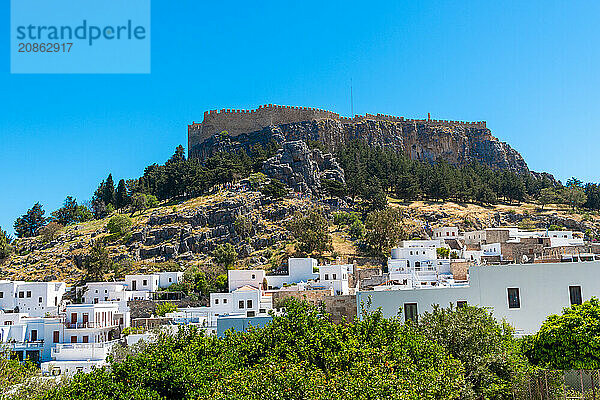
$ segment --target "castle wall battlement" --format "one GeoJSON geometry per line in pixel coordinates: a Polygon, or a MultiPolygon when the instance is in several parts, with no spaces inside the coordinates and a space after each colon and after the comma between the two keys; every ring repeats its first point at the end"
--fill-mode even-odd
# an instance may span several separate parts
{"type": "Polygon", "coordinates": [[[251,110],[243,109],[230,109],[212,110],[204,112],[204,118],[202,123],[194,122],[188,126],[188,149],[215,134],[226,130],[232,136],[260,130],[268,126],[324,119],[330,119],[339,121],[343,123],[358,123],[369,120],[433,125],[454,127],[458,126],[485,129],[487,125],[485,121],[470,122],[445,120],[425,119],[406,119],[402,117],[380,114],[374,114],[356,115],[352,118],[342,117],[337,113],[330,111],[316,108],[274,105],[267,104],[251,110]]]}

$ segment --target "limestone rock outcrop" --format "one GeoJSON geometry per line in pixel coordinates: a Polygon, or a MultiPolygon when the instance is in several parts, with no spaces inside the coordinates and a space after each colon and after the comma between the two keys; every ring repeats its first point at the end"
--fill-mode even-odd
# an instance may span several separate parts
{"type": "MultiPolygon", "coordinates": [[[[190,157],[205,158],[219,151],[229,151],[239,149],[251,149],[254,145],[275,142],[279,144],[288,141],[317,141],[325,145],[328,151],[333,151],[341,145],[351,140],[358,139],[370,145],[392,148],[403,152],[412,159],[430,162],[442,159],[456,165],[466,165],[475,161],[493,168],[521,173],[529,172],[527,165],[521,155],[507,144],[498,140],[484,124],[451,123],[447,121],[423,120],[381,120],[365,118],[357,121],[332,118],[321,118],[311,120],[264,126],[257,130],[225,135],[219,134],[212,135],[197,143],[190,142],[190,157]]],[[[231,119],[232,128],[237,122],[231,119]]]]}
{"type": "Polygon", "coordinates": [[[265,161],[263,168],[263,172],[271,178],[277,179],[288,185],[295,191],[314,195],[318,195],[322,193],[321,179],[327,179],[336,181],[345,184],[344,172],[332,155],[328,153],[324,154],[318,149],[310,150],[305,142],[299,140],[284,142],[276,155],[265,161]]]}

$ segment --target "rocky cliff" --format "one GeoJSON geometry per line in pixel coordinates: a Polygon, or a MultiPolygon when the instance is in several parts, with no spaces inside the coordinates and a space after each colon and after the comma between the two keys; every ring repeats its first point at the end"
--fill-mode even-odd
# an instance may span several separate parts
{"type": "Polygon", "coordinates": [[[519,173],[530,172],[522,156],[506,143],[500,141],[482,124],[436,122],[432,120],[402,120],[394,121],[367,119],[349,122],[337,119],[322,118],[319,119],[268,126],[255,131],[231,135],[219,133],[208,137],[190,148],[190,157],[204,158],[221,150],[249,149],[257,144],[265,144],[269,142],[283,143],[289,141],[318,141],[332,151],[351,140],[362,140],[370,145],[389,147],[402,151],[412,159],[430,162],[440,159],[445,160],[455,165],[463,165],[473,162],[478,162],[496,169],[507,170],[519,173]]]}
{"type": "Polygon", "coordinates": [[[265,161],[263,167],[263,171],[267,176],[277,179],[291,187],[294,191],[304,193],[317,195],[321,193],[321,179],[329,179],[345,185],[344,171],[330,153],[323,154],[319,149],[310,150],[304,141],[291,141],[289,142],[284,142],[281,149],[279,149],[276,155],[265,161]]]}

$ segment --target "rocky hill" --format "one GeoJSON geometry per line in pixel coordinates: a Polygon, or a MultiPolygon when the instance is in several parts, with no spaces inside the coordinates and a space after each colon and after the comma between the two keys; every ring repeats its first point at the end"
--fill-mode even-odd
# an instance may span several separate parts
{"type": "Polygon", "coordinates": [[[530,170],[520,154],[506,143],[499,141],[486,126],[485,122],[469,122],[427,120],[406,120],[402,118],[374,115],[358,116],[354,119],[342,118],[332,112],[305,113],[286,108],[282,109],[275,105],[273,109],[265,108],[238,113],[229,113],[225,112],[205,114],[205,123],[190,125],[188,132],[189,157],[205,158],[219,151],[229,151],[242,148],[249,149],[258,144],[273,142],[280,144],[287,141],[318,141],[330,151],[351,140],[356,139],[363,141],[370,145],[389,147],[403,152],[413,160],[432,161],[442,159],[456,165],[464,165],[475,161],[496,169],[507,170],[519,173],[526,173],[530,170]],[[255,111],[263,119],[253,116],[255,111]],[[269,109],[273,117],[268,118],[269,109]]]}
{"type": "Polygon", "coordinates": [[[72,283],[78,282],[83,276],[83,260],[92,242],[101,239],[105,241],[112,259],[127,273],[152,271],[163,268],[182,269],[191,264],[211,264],[209,256],[219,244],[230,243],[234,245],[245,266],[269,266],[274,253],[283,251],[282,247],[290,239],[284,225],[295,211],[305,209],[310,206],[310,200],[290,198],[274,202],[257,192],[239,189],[235,189],[197,198],[175,205],[158,207],[135,217],[131,235],[117,240],[111,240],[106,226],[109,218],[68,226],[53,240],[45,241],[41,236],[18,240],[17,252],[4,262],[0,268],[1,278],[21,280],[60,280],[72,283]],[[238,233],[234,223],[241,215],[252,223],[246,235],[238,233]]]}
{"type": "MultiPolygon", "coordinates": [[[[285,226],[296,211],[302,211],[316,205],[323,206],[329,215],[337,210],[352,210],[352,203],[310,200],[307,196],[297,197],[293,196],[274,201],[241,184],[213,194],[196,198],[177,204],[166,204],[135,216],[131,235],[112,241],[106,227],[109,218],[68,226],[53,240],[45,241],[40,237],[18,240],[18,251],[0,265],[0,279],[62,281],[72,284],[79,282],[83,276],[83,261],[93,241],[101,239],[105,241],[111,257],[120,270],[120,274],[178,269],[183,270],[192,265],[197,265],[207,272],[224,273],[223,269],[212,264],[210,255],[219,244],[232,243],[238,254],[237,268],[263,268],[269,270],[278,269],[294,252],[293,239],[285,226]],[[251,222],[251,228],[244,234],[236,230],[236,219],[243,217],[251,222]]],[[[462,231],[508,225],[526,225],[532,228],[544,229],[549,223],[584,233],[588,230],[597,235],[600,231],[600,216],[572,214],[565,210],[551,209],[541,212],[533,204],[485,206],[463,205],[451,202],[424,202],[402,203],[390,198],[390,205],[405,210],[407,231],[412,238],[428,237],[433,227],[447,225],[458,226],[462,231]]],[[[355,261],[360,265],[380,265],[380,261],[363,256],[357,249],[357,243],[351,240],[346,229],[331,225],[334,251],[323,255],[330,260],[340,257],[345,261],[355,261]]],[[[116,275],[109,273],[105,278],[112,279],[116,275]]]]}

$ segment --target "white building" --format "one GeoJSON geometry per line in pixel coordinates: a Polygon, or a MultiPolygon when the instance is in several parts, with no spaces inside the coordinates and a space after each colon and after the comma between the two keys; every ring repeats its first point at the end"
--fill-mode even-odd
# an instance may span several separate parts
{"type": "Polygon", "coordinates": [[[319,278],[319,273],[314,272],[317,267],[317,260],[310,258],[288,258],[288,274],[268,275],[265,276],[269,290],[281,288],[285,285],[290,285],[302,282],[307,282],[311,280],[315,280],[319,278]]]}
{"type": "Polygon", "coordinates": [[[127,291],[144,291],[153,292],[158,291],[159,287],[159,282],[160,278],[158,274],[140,274],[136,275],[125,275],[125,282],[127,286],[127,291]]]}
{"type": "Polygon", "coordinates": [[[83,303],[92,304],[98,303],[101,301],[115,301],[128,300],[126,290],[127,287],[125,282],[87,282],[81,298],[83,303]]]}
{"type": "Polygon", "coordinates": [[[17,310],[21,312],[25,312],[32,316],[43,316],[47,314],[51,314],[56,315],[62,298],[66,291],[66,284],[63,282],[33,282],[11,281],[0,281],[0,309],[7,311],[17,310]]]}
{"type": "Polygon", "coordinates": [[[160,272],[159,274],[158,272],[159,278],[159,286],[162,290],[163,289],[167,288],[173,284],[177,284],[182,282],[183,276],[183,272],[160,272]]]}
{"type": "Polygon", "coordinates": [[[45,317],[34,317],[26,313],[10,313],[0,312],[0,342],[10,350],[12,356],[22,360],[28,359],[41,365],[43,371],[51,373],[55,375],[80,371],[88,372],[90,368],[99,366],[104,364],[111,347],[117,342],[116,338],[122,329],[130,325],[129,312],[121,312],[117,304],[109,303],[67,305],[64,312],[57,316],[45,317]]]}
{"type": "Polygon", "coordinates": [[[459,236],[459,232],[458,227],[436,227],[438,228],[433,228],[433,238],[438,240],[443,239],[455,239],[459,236]]]}
{"type": "Polygon", "coordinates": [[[125,275],[125,279],[126,291],[139,292],[143,291],[148,292],[155,292],[160,289],[164,289],[175,283],[180,283],[183,277],[183,272],[161,272],[157,273],[149,274],[125,275]]]}
{"type": "Polygon", "coordinates": [[[231,292],[238,288],[245,286],[251,286],[257,288],[262,288],[265,277],[265,270],[228,270],[228,288],[229,292],[231,292]]]}
{"type": "Polygon", "coordinates": [[[349,294],[349,275],[353,269],[353,264],[346,264],[344,265],[331,265],[319,266],[319,283],[327,288],[332,288],[335,295],[345,295],[349,294]]]}
{"type": "Polygon", "coordinates": [[[600,297],[600,261],[589,262],[480,266],[470,268],[469,285],[429,286],[424,288],[418,287],[405,290],[362,291],[357,294],[357,303],[360,315],[361,304],[369,304],[367,300],[371,300],[370,311],[381,307],[384,317],[395,317],[400,309],[403,313],[404,318],[412,318],[425,311],[431,311],[434,303],[446,308],[451,303],[456,305],[467,304],[491,308],[495,317],[499,320],[504,319],[515,327],[517,335],[530,334],[537,331],[547,316],[551,314],[560,314],[563,308],[589,299],[593,296],[600,297]]]}

